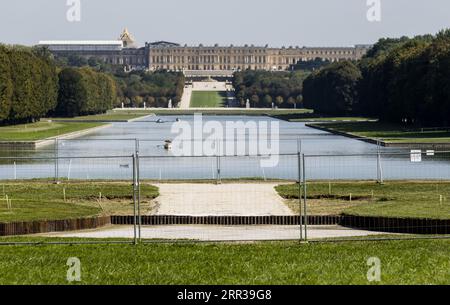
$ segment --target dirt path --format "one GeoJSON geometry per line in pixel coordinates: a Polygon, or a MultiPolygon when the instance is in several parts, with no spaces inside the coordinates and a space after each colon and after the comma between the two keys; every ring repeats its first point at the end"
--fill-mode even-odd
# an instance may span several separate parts
{"type": "Polygon", "coordinates": [[[213,216],[217,215],[228,216],[238,216],[293,215],[293,212],[284,204],[283,200],[277,193],[274,188],[278,184],[268,183],[253,183],[249,184],[235,183],[230,184],[162,184],[156,185],[160,190],[160,195],[156,200],[157,208],[154,214],[159,215],[180,215],[203,216],[213,216]]]}
{"type": "MultiPolygon", "coordinates": [[[[300,234],[299,230],[299,226],[275,226],[271,225],[255,226],[232,226],[178,225],[170,226],[143,226],[141,233],[142,238],[149,239],[166,239],[171,240],[182,239],[208,241],[235,241],[233,240],[246,241],[281,240],[297,240],[300,234]]],[[[112,226],[100,229],[77,232],[43,234],[42,236],[61,237],[94,238],[133,238],[134,231],[132,226],[112,226]]],[[[351,229],[338,226],[309,226],[308,235],[309,239],[332,238],[361,237],[384,234],[384,233],[351,229]]]]}

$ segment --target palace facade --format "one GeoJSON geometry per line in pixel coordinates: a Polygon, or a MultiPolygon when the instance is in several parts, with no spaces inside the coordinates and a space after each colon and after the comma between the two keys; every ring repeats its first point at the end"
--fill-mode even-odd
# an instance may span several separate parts
{"type": "Polygon", "coordinates": [[[357,60],[362,58],[371,46],[367,45],[357,45],[353,47],[289,47],[275,48],[267,46],[246,45],[242,46],[221,46],[217,45],[211,46],[205,46],[201,44],[197,46],[191,46],[162,41],[151,43],[145,43],[145,47],[137,48],[131,34],[125,29],[118,40],[110,41],[42,41],[38,44],[46,47],[56,56],[66,56],[75,55],[87,58],[95,57],[107,63],[124,66],[124,70],[148,70],[153,71],[160,70],[183,71],[212,71],[227,70],[232,71],[249,69],[254,70],[282,71],[287,70],[293,65],[300,61],[314,60],[318,58],[332,62],[344,60],[357,60]]]}

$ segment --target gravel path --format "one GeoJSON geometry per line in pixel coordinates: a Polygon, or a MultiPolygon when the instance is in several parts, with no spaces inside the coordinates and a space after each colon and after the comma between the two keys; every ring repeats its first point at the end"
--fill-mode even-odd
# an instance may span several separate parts
{"type": "Polygon", "coordinates": [[[277,193],[274,188],[278,184],[268,183],[229,183],[217,185],[215,184],[162,184],[156,185],[160,190],[160,195],[155,201],[157,205],[155,215],[169,215],[210,216],[258,216],[275,215],[279,216],[288,215],[293,215],[293,213],[286,205],[283,200],[277,193]]]}
{"type": "MultiPolygon", "coordinates": [[[[194,225],[171,225],[169,226],[143,226],[141,232],[141,237],[149,239],[185,239],[207,241],[251,241],[274,240],[294,240],[299,239],[299,226],[275,226],[271,225],[255,226],[216,226],[194,225]]],[[[97,230],[65,233],[57,233],[47,234],[43,236],[62,237],[91,238],[133,238],[133,226],[112,226],[97,230]]],[[[310,226],[308,230],[308,238],[312,239],[321,238],[334,238],[359,237],[382,234],[387,234],[369,231],[350,229],[337,226],[310,226]]]]}

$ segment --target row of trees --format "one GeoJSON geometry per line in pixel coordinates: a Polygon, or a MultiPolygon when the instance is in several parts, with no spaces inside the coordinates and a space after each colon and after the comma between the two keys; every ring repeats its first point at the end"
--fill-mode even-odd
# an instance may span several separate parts
{"type": "Polygon", "coordinates": [[[320,70],[313,72],[304,82],[303,94],[304,98],[304,107],[313,109],[317,112],[333,115],[348,115],[354,112],[358,98],[358,92],[357,87],[362,77],[361,72],[356,65],[348,61],[334,63],[320,70]]]}
{"type": "Polygon", "coordinates": [[[234,73],[234,87],[236,91],[236,96],[241,103],[241,105],[245,105],[248,99],[253,107],[263,108],[272,107],[272,104],[280,108],[298,108],[302,107],[303,97],[302,98],[303,81],[309,73],[304,71],[288,72],[275,72],[248,70],[234,73]]]}
{"type": "Polygon", "coordinates": [[[66,116],[70,117],[82,115],[87,115],[103,113],[112,108],[117,100],[117,90],[115,81],[112,77],[104,73],[96,72],[88,68],[73,68],[69,67],[62,70],[59,74],[59,90],[58,101],[55,113],[59,116],[66,116]]]}
{"type": "Polygon", "coordinates": [[[329,60],[325,60],[321,58],[315,58],[314,60],[302,61],[297,62],[296,64],[291,66],[291,69],[296,70],[314,71],[326,66],[330,64],[331,63],[329,60]]]}
{"type": "Polygon", "coordinates": [[[0,45],[0,122],[7,123],[13,123],[32,122],[42,117],[55,108],[58,94],[58,79],[56,67],[52,62],[50,54],[45,50],[36,48],[32,49],[18,46],[6,46],[0,45]]]}
{"type": "Polygon", "coordinates": [[[377,117],[384,121],[398,123],[404,123],[425,126],[449,126],[450,119],[450,29],[434,35],[418,36],[411,39],[406,37],[398,39],[381,39],[367,54],[362,60],[356,63],[344,62],[331,65],[311,74],[304,82],[304,98],[305,106],[321,112],[336,115],[359,114],[377,117]]]}
{"type": "Polygon", "coordinates": [[[183,73],[163,71],[152,72],[138,71],[124,72],[122,65],[112,65],[94,57],[87,58],[73,54],[65,57],[60,56],[56,59],[59,66],[66,67],[89,67],[97,71],[107,73],[113,76],[117,83],[117,93],[118,97],[115,106],[121,106],[122,102],[127,107],[143,107],[145,102],[147,107],[167,107],[170,99],[174,108],[181,100],[185,83],[185,79],[183,73]]]}
{"type": "Polygon", "coordinates": [[[134,71],[129,73],[116,73],[115,78],[118,84],[118,93],[119,97],[118,101],[128,107],[142,107],[145,103],[147,107],[167,107],[170,99],[174,108],[180,103],[185,85],[185,78],[183,73],[162,71],[153,72],[153,73],[141,71],[134,71]]]}
{"type": "Polygon", "coordinates": [[[8,46],[0,45],[0,124],[14,124],[32,122],[37,120],[46,115],[69,116],[86,115],[103,113],[115,106],[119,106],[122,102],[127,106],[142,107],[145,101],[148,107],[167,107],[169,100],[176,106],[181,99],[185,82],[183,74],[179,73],[161,72],[152,73],[140,72],[125,73],[123,70],[95,60],[82,60],[78,57],[62,58],[54,59],[50,52],[43,48],[30,48],[19,46],[8,46]]]}

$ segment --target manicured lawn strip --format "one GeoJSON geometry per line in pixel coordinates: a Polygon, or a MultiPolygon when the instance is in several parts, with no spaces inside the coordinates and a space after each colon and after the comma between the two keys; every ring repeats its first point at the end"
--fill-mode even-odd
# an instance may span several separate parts
{"type": "MultiPolygon", "coordinates": [[[[331,183],[331,194],[330,192],[330,183],[308,183],[307,187],[308,209],[310,214],[338,214],[342,213],[351,215],[368,216],[400,217],[419,218],[450,219],[450,182],[411,182],[391,182],[383,184],[379,184],[374,182],[335,182],[331,183]],[[352,197],[352,201],[350,201],[350,193],[352,197]],[[442,202],[439,200],[442,195],[442,202]]],[[[276,186],[276,189],[282,197],[289,199],[294,199],[298,198],[298,185],[292,184],[276,186]]],[[[298,212],[298,204],[296,200],[292,200],[289,205],[298,212]]]]}
{"type": "MultiPolygon", "coordinates": [[[[308,109],[279,109],[275,110],[269,109],[244,109],[246,108],[238,109],[230,109],[224,108],[223,110],[215,109],[211,109],[205,108],[200,110],[178,109],[168,109],[160,108],[162,109],[132,110],[126,111],[132,114],[136,113],[140,113],[146,115],[152,114],[159,115],[192,115],[196,113],[201,113],[204,115],[230,115],[235,116],[239,115],[254,116],[270,116],[277,117],[281,115],[295,115],[307,113],[311,113],[312,111],[308,109]]],[[[116,110],[117,113],[121,110],[116,110]]]]}
{"type": "Polygon", "coordinates": [[[312,117],[310,118],[297,118],[291,119],[288,121],[293,122],[330,122],[337,121],[341,122],[350,121],[357,121],[355,122],[364,121],[368,121],[373,119],[362,117],[315,117],[317,118],[312,117]]]}
{"type": "MultiPolygon", "coordinates": [[[[0,222],[6,223],[8,222],[42,220],[58,220],[91,216],[101,214],[124,214],[131,215],[133,211],[132,198],[132,187],[130,183],[122,182],[114,182],[100,183],[102,182],[64,183],[59,185],[48,183],[27,181],[29,182],[17,183],[10,182],[4,183],[0,182],[0,222]],[[6,195],[11,202],[12,209],[8,209],[6,202],[6,195]],[[66,201],[64,201],[64,192],[65,190],[66,201]]],[[[143,208],[149,208],[150,200],[157,197],[159,195],[157,187],[143,184],[141,187],[141,195],[143,208]]]]}
{"type": "Polygon", "coordinates": [[[129,245],[66,245],[16,246],[0,246],[0,284],[67,284],[67,258],[76,256],[81,262],[81,284],[163,284],[176,285],[231,284],[254,285],[281,284],[370,284],[367,279],[368,266],[366,261],[371,257],[378,257],[381,261],[381,284],[450,284],[450,240],[406,240],[396,241],[325,243],[300,244],[293,242],[235,244],[154,244],[133,246],[129,245]]]}
{"type": "Polygon", "coordinates": [[[320,127],[341,132],[343,132],[358,136],[378,139],[386,142],[399,143],[405,142],[408,143],[431,143],[450,142],[450,132],[445,130],[430,131],[425,129],[422,131],[421,129],[413,128],[407,129],[401,125],[391,124],[380,122],[355,122],[351,123],[345,122],[340,123],[333,123],[313,124],[320,127]]]}
{"type": "Polygon", "coordinates": [[[224,92],[210,91],[193,91],[192,94],[190,103],[190,107],[193,108],[214,108],[223,107],[226,103],[226,93],[224,92]]]}
{"type": "Polygon", "coordinates": [[[42,140],[48,138],[92,128],[104,125],[100,123],[71,123],[55,122],[41,121],[34,123],[17,125],[9,126],[4,126],[0,127],[0,141],[33,141],[42,140]]]}

